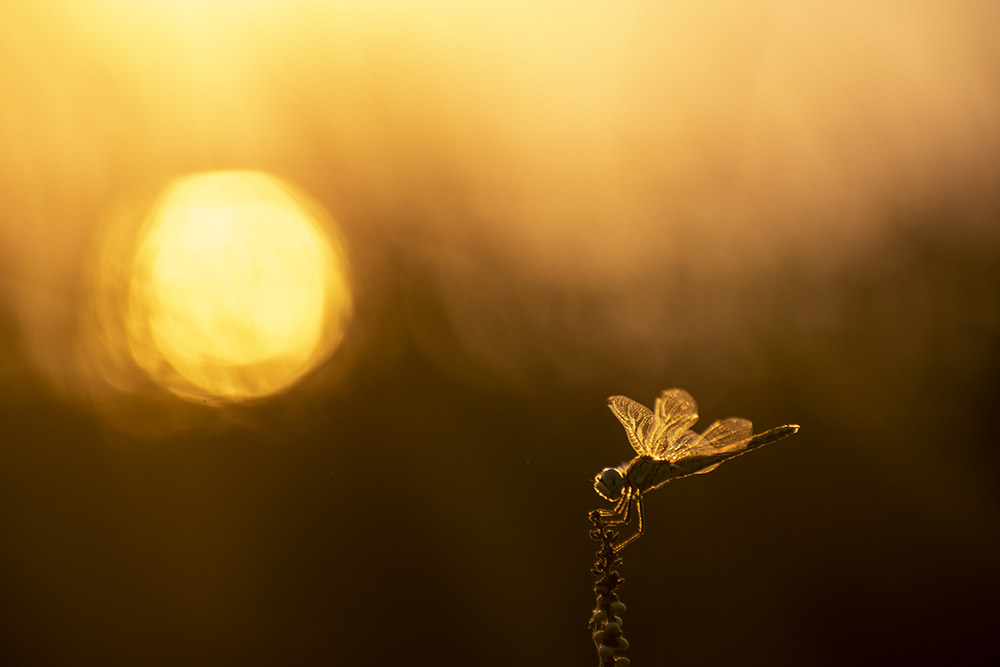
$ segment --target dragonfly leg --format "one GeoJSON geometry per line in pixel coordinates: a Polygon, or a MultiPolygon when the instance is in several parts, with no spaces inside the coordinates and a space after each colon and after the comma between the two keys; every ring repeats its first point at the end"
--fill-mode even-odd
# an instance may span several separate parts
{"type": "Polygon", "coordinates": [[[604,523],[611,525],[627,523],[628,519],[628,507],[631,489],[626,489],[622,496],[617,502],[614,508],[610,510],[606,509],[597,509],[598,516],[605,520],[604,523]],[[624,518],[614,518],[622,515],[624,510],[624,518]]]}
{"type": "MultiPolygon", "coordinates": [[[[634,498],[637,518],[638,522],[637,532],[624,541],[617,544],[614,548],[615,553],[619,552],[642,535],[644,530],[642,512],[642,507],[641,494],[637,493],[634,498]]],[[[631,501],[628,506],[631,506],[631,501]]]]}
{"type": "Polygon", "coordinates": [[[605,525],[619,525],[626,524],[630,521],[630,516],[632,496],[632,489],[626,489],[622,497],[617,503],[613,510],[597,510],[600,517],[605,525]]]}

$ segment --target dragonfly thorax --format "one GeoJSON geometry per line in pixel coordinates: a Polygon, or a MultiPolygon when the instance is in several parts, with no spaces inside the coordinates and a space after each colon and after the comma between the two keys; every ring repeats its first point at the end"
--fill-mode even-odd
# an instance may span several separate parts
{"type": "Polygon", "coordinates": [[[679,474],[681,471],[673,461],[656,459],[650,456],[643,455],[635,458],[629,464],[625,476],[626,484],[643,493],[663,485],[675,477],[684,475],[679,474]]]}
{"type": "Polygon", "coordinates": [[[595,490],[600,496],[609,501],[614,502],[621,498],[625,487],[625,477],[621,469],[617,468],[606,468],[595,476],[594,486],[595,490]]]}

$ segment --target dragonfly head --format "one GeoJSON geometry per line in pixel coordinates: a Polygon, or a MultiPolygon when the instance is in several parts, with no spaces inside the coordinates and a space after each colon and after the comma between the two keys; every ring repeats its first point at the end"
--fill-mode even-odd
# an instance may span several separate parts
{"type": "Polygon", "coordinates": [[[616,468],[606,468],[595,476],[594,487],[596,492],[605,499],[611,502],[619,500],[622,496],[624,488],[624,478],[621,471],[616,468]]]}

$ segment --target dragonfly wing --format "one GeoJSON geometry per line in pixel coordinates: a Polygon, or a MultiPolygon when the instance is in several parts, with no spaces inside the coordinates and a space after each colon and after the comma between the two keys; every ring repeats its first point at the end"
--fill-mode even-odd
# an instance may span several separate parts
{"type": "Polygon", "coordinates": [[[740,418],[729,418],[714,422],[700,435],[690,431],[678,438],[668,453],[670,460],[677,460],[692,456],[715,455],[730,452],[736,452],[746,447],[747,443],[752,437],[752,421],[740,418]]]}
{"type": "Polygon", "coordinates": [[[721,463],[757,448],[792,435],[799,430],[799,425],[789,425],[778,427],[748,438],[741,437],[751,428],[750,421],[737,418],[729,418],[715,423],[700,436],[696,434],[687,435],[679,441],[684,445],[691,444],[684,455],[671,462],[675,472],[673,479],[693,474],[703,474],[715,469],[721,463]]]}
{"type": "MultiPolygon", "coordinates": [[[[721,454],[737,452],[747,447],[752,437],[752,422],[746,419],[738,418],[728,418],[712,423],[702,434],[700,443],[695,441],[689,455],[710,454],[721,454]]],[[[704,474],[710,472],[719,466],[721,462],[696,470],[695,474],[704,474]]]]}
{"type": "Polygon", "coordinates": [[[721,453],[731,451],[737,451],[745,447],[747,442],[753,435],[753,423],[747,419],[733,417],[719,420],[711,424],[702,434],[704,440],[708,447],[715,453],[721,453]]]}
{"type": "Polygon", "coordinates": [[[671,458],[670,454],[688,431],[698,421],[698,409],[694,398],[687,392],[681,389],[671,389],[661,392],[655,403],[654,411],[655,421],[654,431],[650,435],[651,450],[649,453],[656,458],[661,459],[671,458]]]}
{"type": "Polygon", "coordinates": [[[654,415],[648,408],[625,396],[613,396],[608,399],[608,406],[623,425],[633,449],[640,455],[649,454],[648,444],[650,431],[654,423],[654,415]]]}

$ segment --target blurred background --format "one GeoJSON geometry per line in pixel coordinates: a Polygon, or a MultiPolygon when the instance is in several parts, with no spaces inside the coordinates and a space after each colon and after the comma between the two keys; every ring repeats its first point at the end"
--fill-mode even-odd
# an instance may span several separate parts
{"type": "Polygon", "coordinates": [[[1000,513],[996,424],[1000,322],[1000,10],[994,2],[509,2],[496,6],[450,0],[357,2],[13,0],[0,11],[0,662],[13,665],[423,665],[595,664],[587,623],[593,604],[588,512],[600,505],[592,475],[633,455],[622,428],[604,405],[607,395],[626,394],[648,405],[662,388],[685,387],[699,402],[703,426],[722,416],[747,416],[761,429],[799,422],[798,436],[648,496],[647,534],[624,553],[624,628],[634,665],[980,664],[998,658],[1000,513]]]}

